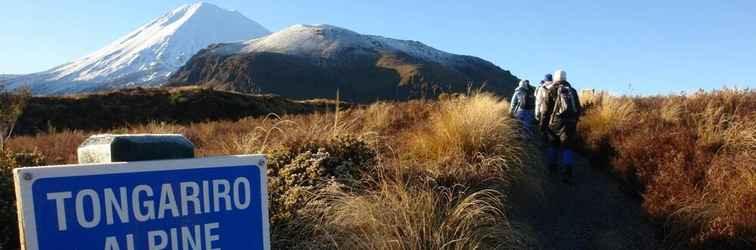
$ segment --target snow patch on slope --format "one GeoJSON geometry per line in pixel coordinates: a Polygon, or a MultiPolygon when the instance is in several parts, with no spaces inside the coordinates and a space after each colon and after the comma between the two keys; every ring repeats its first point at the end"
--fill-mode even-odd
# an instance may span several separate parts
{"type": "Polygon", "coordinates": [[[165,78],[173,71],[182,65],[197,51],[212,43],[226,41],[240,40],[265,35],[269,33],[265,28],[236,12],[232,12],[221,9],[213,5],[200,2],[195,4],[181,6],[105,47],[75,62],[50,70],[53,75],[52,80],[99,81],[123,77],[138,71],[147,72],[144,76],[134,81],[147,82],[160,78],[165,78]]]}
{"type": "Polygon", "coordinates": [[[233,54],[259,52],[269,52],[305,56],[313,58],[330,58],[340,52],[347,50],[353,52],[362,50],[369,51],[389,51],[405,53],[415,57],[439,63],[450,63],[457,55],[441,51],[416,41],[394,39],[378,36],[361,34],[347,29],[329,25],[299,25],[291,26],[267,36],[239,43],[228,43],[213,49],[213,53],[226,54],[233,54]]]}
{"type": "Polygon", "coordinates": [[[201,2],[181,6],[169,12],[95,52],[71,63],[65,64],[44,72],[33,74],[14,81],[10,85],[21,85],[29,83],[35,92],[46,94],[53,94],[63,92],[76,92],[104,86],[117,87],[152,85],[162,84],[170,75],[187,61],[198,51],[213,43],[244,40],[268,35],[270,32],[259,24],[245,17],[238,12],[225,10],[211,4],[201,2]]]}

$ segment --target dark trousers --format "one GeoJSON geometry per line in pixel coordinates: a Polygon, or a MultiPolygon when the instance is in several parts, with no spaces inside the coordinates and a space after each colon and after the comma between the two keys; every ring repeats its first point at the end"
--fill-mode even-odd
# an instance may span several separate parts
{"type": "Polygon", "coordinates": [[[566,170],[569,170],[574,164],[574,147],[577,140],[577,136],[576,129],[577,121],[573,119],[557,119],[552,120],[550,125],[546,128],[545,135],[548,147],[547,146],[548,165],[556,165],[560,166],[566,170]]]}

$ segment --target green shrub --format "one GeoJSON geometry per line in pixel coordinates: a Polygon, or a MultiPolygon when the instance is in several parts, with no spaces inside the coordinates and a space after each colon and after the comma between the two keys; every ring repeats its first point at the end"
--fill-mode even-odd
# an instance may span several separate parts
{"type": "Polygon", "coordinates": [[[306,239],[313,231],[310,227],[313,223],[296,222],[307,219],[297,216],[314,195],[324,188],[335,183],[352,186],[357,185],[362,180],[361,176],[368,168],[374,164],[376,154],[364,141],[351,137],[338,137],[324,144],[307,144],[298,149],[277,149],[269,154],[268,185],[271,228],[274,248],[288,248],[295,247],[298,242],[305,242],[296,239],[306,239]]]}
{"type": "Polygon", "coordinates": [[[35,152],[29,153],[12,153],[8,151],[0,151],[0,249],[19,249],[18,221],[17,217],[15,193],[12,170],[20,166],[37,166],[45,164],[45,158],[40,154],[35,152]]]}

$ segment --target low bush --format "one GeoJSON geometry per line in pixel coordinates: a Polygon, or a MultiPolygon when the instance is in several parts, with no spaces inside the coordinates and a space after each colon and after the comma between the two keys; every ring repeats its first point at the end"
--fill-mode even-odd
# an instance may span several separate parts
{"type": "Polygon", "coordinates": [[[367,147],[365,143],[357,139],[346,137],[340,137],[324,145],[312,144],[306,145],[306,148],[294,151],[279,150],[270,155],[270,162],[268,171],[271,212],[273,219],[285,219],[291,217],[300,208],[304,205],[309,198],[326,184],[333,181],[354,186],[358,182],[362,180],[361,176],[370,166],[374,166],[375,154],[373,150],[367,147]]]}

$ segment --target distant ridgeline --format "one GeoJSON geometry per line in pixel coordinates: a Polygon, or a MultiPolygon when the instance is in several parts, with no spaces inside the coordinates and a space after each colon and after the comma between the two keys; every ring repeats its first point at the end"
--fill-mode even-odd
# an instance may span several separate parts
{"type": "Polygon", "coordinates": [[[518,80],[515,76],[492,63],[476,57],[447,53],[415,41],[401,40],[362,34],[330,25],[296,25],[267,36],[243,42],[213,45],[197,53],[171,77],[171,85],[199,85],[228,90],[252,93],[270,93],[296,99],[333,98],[337,89],[344,101],[364,103],[379,100],[405,100],[414,98],[433,97],[445,92],[463,92],[470,88],[482,88],[505,97],[511,94],[518,80]]]}
{"type": "Polygon", "coordinates": [[[19,119],[14,134],[32,134],[54,130],[74,129],[83,130],[103,130],[121,127],[131,124],[149,123],[153,121],[162,122],[189,123],[210,120],[238,119],[250,116],[265,116],[272,113],[282,114],[299,114],[325,110],[329,107],[333,109],[335,102],[329,104],[325,101],[295,101],[273,95],[253,95],[223,91],[187,87],[183,88],[139,88],[103,93],[64,97],[33,97],[19,119]]]}

